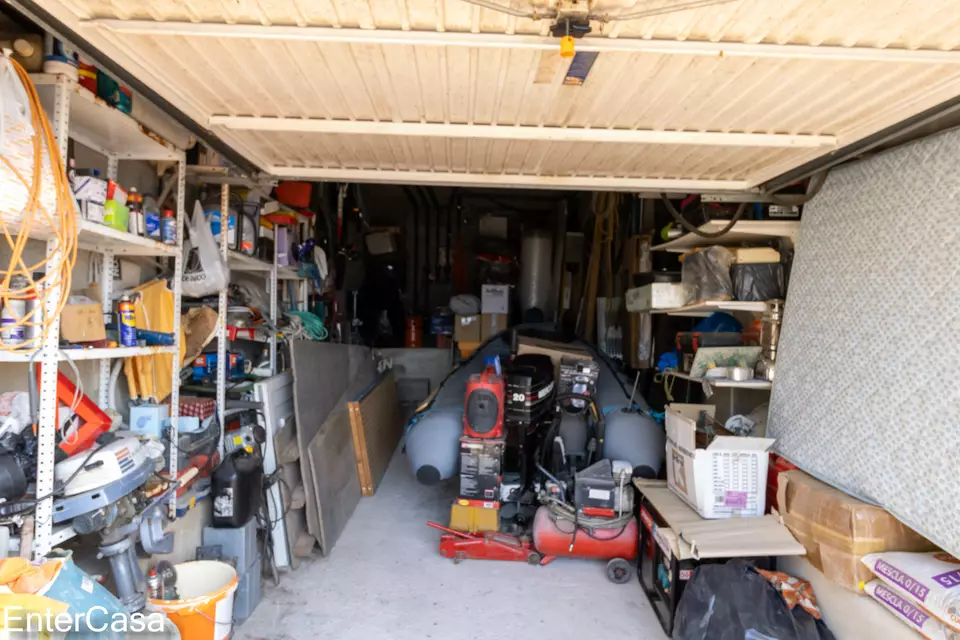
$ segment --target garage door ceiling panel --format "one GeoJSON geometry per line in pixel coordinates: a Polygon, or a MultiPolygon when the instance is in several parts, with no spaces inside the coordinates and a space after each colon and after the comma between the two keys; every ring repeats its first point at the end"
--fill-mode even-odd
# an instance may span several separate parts
{"type": "MultiPolygon", "coordinates": [[[[735,181],[729,188],[755,185],[960,94],[960,50],[960,35],[953,0],[739,0],[639,19],[615,20],[617,15],[675,4],[681,0],[591,0],[591,12],[613,19],[592,22],[594,32],[578,48],[644,44],[644,50],[601,50],[583,86],[564,85],[570,62],[559,58],[553,40],[545,40],[551,21],[513,17],[459,0],[68,0],[46,0],[43,6],[164,96],[263,168],[306,167],[554,176],[583,176],[735,181]],[[655,144],[645,134],[628,143],[604,141],[621,130],[673,132],[655,144]],[[141,32],[89,21],[98,19],[146,22],[141,32]],[[925,50],[910,60],[910,51],[892,60],[882,48],[925,50]],[[454,33],[455,44],[424,43],[422,38],[454,33]],[[470,129],[423,131],[424,124],[469,125],[470,129]],[[270,35],[237,29],[281,27],[298,30],[270,35]],[[527,37],[480,46],[467,38],[527,37]],[[299,27],[335,28],[311,41],[299,27]],[[386,132],[363,123],[396,123],[400,127],[386,132]],[[336,133],[307,131],[325,120],[336,133]],[[330,41],[335,31],[354,41],[330,41]],[[586,131],[593,142],[570,140],[586,131]],[[709,52],[695,47],[711,43],[721,43],[709,52]],[[345,126],[358,124],[353,134],[342,133],[345,126]],[[404,33],[418,42],[396,42],[404,33]],[[150,27],[174,29],[175,33],[159,33],[150,27]],[[755,42],[761,49],[737,49],[755,42]],[[282,130],[256,130],[266,124],[282,130]],[[235,119],[210,123],[217,116],[235,119]],[[817,46],[857,48],[825,50],[817,46]],[[748,142],[741,134],[759,135],[748,142]]],[[[554,9],[557,0],[491,0],[521,8],[554,9]]]]}
{"type": "Polygon", "coordinates": [[[129,47],[137,47],[149,64],[163,66],[166,76],[198,98],[210,114],[373,121],[436,122],[670,130],[755,132],[840,135],[849,127],[895,105],[907,105],[932,85],[957,81],[957,66],[857,61],[832,63],[827,74],[821,61],[768,58],[682,56],[651,53],[602,53],[583,87],[563,85],[564,67],[550,73],[548,83],[537,78],[544,52],[529,50],[496,50],[331,43],[258,41],[252,39],[202,40],[180,37],[145,37],[122,35],[129,47]],[[175,64],[175,52],[189,52],[175,64]],[[230,72],[242,66],[242,78],[230,72]]]}
{"type": "Polygon", "coordinates": [[[254,147],[269,165],[307,167],[339,167],[357,169],[445,171],[497,174],[605,176],[609,175],[639,178],[669,178],[725,180],[741,180],[766,163],[783,160],[798,151],[731,147],[712,151],[706,147],[623,144],[603,144],[510,140],[479,140],[363,135],[311,134],[287,132],[250,132],[256,134],[254,147]]]}
{"type": "MultiPolygon", "coordinates": [[[[741,42],[794,43],[798,44],[936,49],[952,50],[960,46],[960,34],[948,17],[956,12],[955,0],[743,0],[634,20],[594,23],[595,32],[619,37],[741,42]]],[[[75,0],[70,3],[84,17],[309,26],[529,34],[544,34],[551,21],[517,18],[454,0],[152,0],[143,3],[124,0],[75,0]]],[[[591,3],[595,14],[616,15],[677,4],[677,0],[597,0],[591,3]]],[[[518,8],[555,6],[555,0],[496,0],[518,8]]]]}

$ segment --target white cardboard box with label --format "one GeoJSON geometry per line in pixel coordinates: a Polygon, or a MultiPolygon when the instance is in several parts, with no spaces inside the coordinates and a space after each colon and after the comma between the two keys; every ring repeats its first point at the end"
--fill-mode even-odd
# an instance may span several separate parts
{"type": "Polygon", "coordinates": [[[774,444],[774,439],[730,436],[716,436],[706,448],[697,448],[696,439],[697,420],[703,410],[712,419],[716,407],[708,405],[671,403],[666,409],[666,449],[668,487],[704,518],[713,519],[762,516],[765,512],[766,482],[769,463],[767,450],[774,444]]]}

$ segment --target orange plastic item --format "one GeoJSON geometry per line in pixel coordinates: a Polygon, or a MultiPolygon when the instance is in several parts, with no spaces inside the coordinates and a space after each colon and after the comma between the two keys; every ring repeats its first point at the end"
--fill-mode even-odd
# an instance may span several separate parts
{"type": "Polygon", "coordinates": [[[278,184],[276,188],[276,195],[278,200],[282,203],[292,207],[305,208],[310,207],[311,191],[312,186],[310,182],[285,181],[278,184]]]}
{"type": "Polygon", "coordinates": [[[422,325],[423,321],[422,317],[416,316],[408,316],[406,319],[405,344],[405,348],[420,348],[422,345],[422,325]]]}

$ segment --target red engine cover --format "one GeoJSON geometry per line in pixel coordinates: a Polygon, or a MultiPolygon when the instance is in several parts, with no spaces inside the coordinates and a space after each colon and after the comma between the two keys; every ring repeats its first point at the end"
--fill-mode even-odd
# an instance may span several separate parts
{"type": "Polygon", "coordinates": [[[547,506],[540,506],[536,513],[533,528],[533,539],[536,550],[544,556],[578,557],[582,558],[603,559],[623,558],[630,561],[636,556],[638,548],[639,530],[636,519],[631,519],[623,528],[605,529],[594,529],[589,536],[582,530],[577,534],[572,552],[570,548],[574,526],[571,522],[561,521],[560,525],[563,529],[559,528],[547,506]]]}
{"type": "Polygon", "coordinates": [[[487,368],[482,374],[471,376],[466,385],[464,416],[464,435],[471,438],[499,438],[503,437],[505,383],[503,378],[491,368],[487,368]]]}

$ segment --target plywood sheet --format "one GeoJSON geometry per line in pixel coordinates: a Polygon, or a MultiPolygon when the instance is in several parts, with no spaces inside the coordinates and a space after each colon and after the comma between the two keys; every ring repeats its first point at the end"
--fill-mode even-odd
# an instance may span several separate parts
{"type": "MultiPolygon", "coordinates": [[[[297,448],[304,478],[309,479],[313,472],[308,455],[309,449],[333,409],[339,407],[346,413],[346,402],[356,396],[376,378],[376,369],[371,350],[366,347],[307,341],[296,341],[291,344],[294,384],[294,401],[297,429],[297,448]]],[[[304,481],[308,530],[316,538],[321,538],[320,515],[317,508],[318,498],[314,493],[312,482],[304,481]]],[[[284,459],[290,459],[286,452],[282,452],[284,459]]]]}
{"type": "Polygon", "coordinates": [[[364,496],[373,496],[400,441],[403,431],[403,425],[393,372],[388,370],[374,385],[363,393],[360,398],[349,403],[351,425],[361,487],[364,496]]]}
{"type": "MultiPolygon", "coordinates": [[[[311,483],[319,520],[319,540],[322,553],[328,556],[361,498],[361,492],[347,406],[343,404],[332,412],[308,448],[308,457],[312,471],[311,483]]],[[[307,505],[311,502],[308,496],[307,505]]]]}

